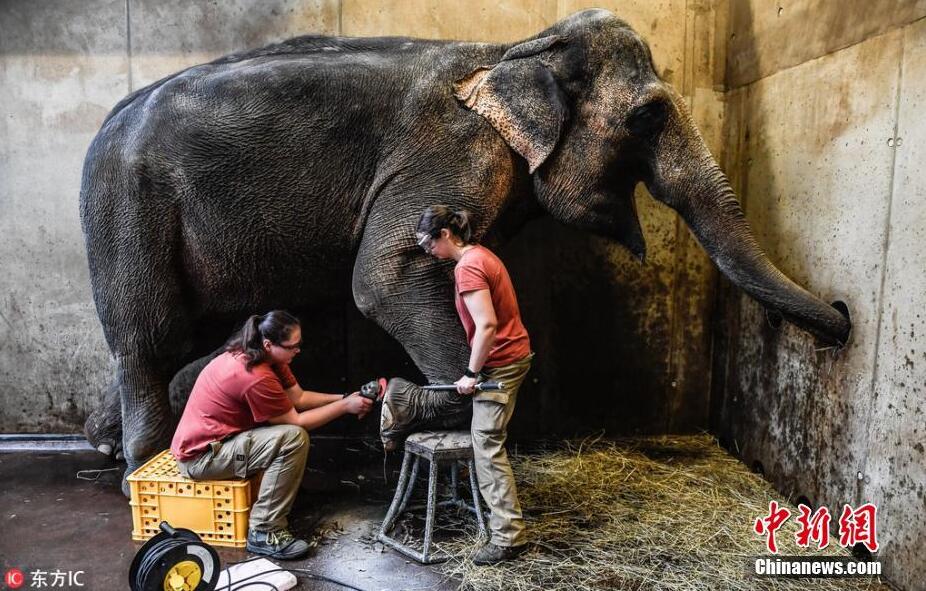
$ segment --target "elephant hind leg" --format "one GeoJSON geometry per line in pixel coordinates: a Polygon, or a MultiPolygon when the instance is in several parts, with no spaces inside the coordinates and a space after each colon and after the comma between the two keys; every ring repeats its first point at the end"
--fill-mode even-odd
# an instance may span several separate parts
{"type": "Polygon", "coordinates": [[[114,381],[104,390],[102,404],[89,414],[84,425],[84,433],[90,445],[105,455],[118,459],[122,459],[122,423],[120,391],[118,381],[114,381]]]}
{"type": "MultiPolygon", "coordinates": [[[[113,319],[105,331],[116,361],[116,373],[121,402],[122,432],[122,450],[126,463],[126,476],[153,456],[169,447],[177,422],[170,406],[168,393],[170,381],[181,367],[189,360],[193,347],[193,316],[183,304],[179,282],[170,273],[149,262],[148,273],[158,278],[158,284],[149,290],[144,282],[127,280],[120,286],[124,290],[118,299],[114,298],[104,304],[101,317],[113,319]]],[[[123,492],[128,492],[127,482],[123,481],[123,492]]],[[[127,273],[131,278],[142,275],[127,273]]]]}
{"type": "MultiPolygon", "coordinates": [[[[117,460],[123,459],[122,444],[122,422],[121,399],[118,381],[114,381],[105,389],[102,404],[90,413],[84,425],[84,432],[89,444],[100,452],[117,460]]],[[[169,402],[172,418],[177,420],[181,416],[198,375],[207,364],[225,349],[221,348],[188,364],[174,375],[169,384],[169,402]]]]}

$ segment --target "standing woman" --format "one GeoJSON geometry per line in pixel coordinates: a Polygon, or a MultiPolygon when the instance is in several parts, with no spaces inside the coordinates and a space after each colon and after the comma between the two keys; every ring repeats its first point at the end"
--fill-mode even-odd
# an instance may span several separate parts
{"type": "Polygon", "coordinates": [[[473,397],[473,416],[471,426],[477,476],[482,496],[490,509],[491,540],[474,555],[474,564],[485,565],[516,557],[525,547],[524,525],[512,469],[504,446],[518,391],[529,370],[533,355],[527,331],[522,323],[515,292],[506,268],[499,258],[487,248],[475,243],[470,223],[470,214],[464,210],[454,211],[443,205],[432,205],[423,211],[417,226],[418,244],[429,254],[439,259],[455,259],[455,304],[471,350],[468,367],[456,384],[459,394],[473,395],[478,375],[505,383],[504,391],[476,393],[473,397]]]}
{"type": "Polygon", "coordinates": [[[371,408],[371,401],[358,394],[328,394],[302,390],[288,366],[301,347],[301,328],[298,319],[284,311],[276,310],[263,315],[252,315],[229,341],[224,352],[211,361],[198,376],[172,441],[171,450],[183,475],[196,480],[246,478],[264,470],[257,499],[251,510],[246,548],[249,552],[285,559],[299,558],[308,552],[309,545],[291,534],[287,528],[288,516],[304,474],[309,444],[307,432],[348,413],[362,418],[371,408]]]}

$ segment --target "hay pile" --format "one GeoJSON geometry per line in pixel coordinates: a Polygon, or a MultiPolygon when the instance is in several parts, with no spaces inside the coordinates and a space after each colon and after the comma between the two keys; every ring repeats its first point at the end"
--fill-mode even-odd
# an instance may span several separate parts
{"type": "MultiPolygon", "coordinates": [[[[709,436],[651,438],[617,442],[600,440],[567,443],[535,453],[511,455],[532,549],[516,560],[489,567],[475,567],[469,558],[481,543],[471,519],[457,520],[452,537],[438,546],[454,558],[436,568],[468,590],[578,590],[619,589],[628,591],[721,589],[729,591],[831,589],[887,589],[875,579],[758,579],[747,574],[748,556],[767,555],[763,539],[751,532],[754,519],[767,514],[769,500],[786,501],[770,485],[716,445],[709,436]]],[[[826,551],[802,550],[793,543],[797,526],[793,516],[777,534],[780,555],[849,555],[832,540],[826,551]]]]}

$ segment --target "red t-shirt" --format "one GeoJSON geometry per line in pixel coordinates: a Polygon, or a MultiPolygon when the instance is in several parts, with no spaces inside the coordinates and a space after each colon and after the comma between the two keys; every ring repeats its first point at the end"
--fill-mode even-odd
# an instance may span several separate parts
{"type": "Polygon", "coordinates": [[[212,441],[221,440],[230,435],[253,428],[271,418],[288,412],[294,406],[284,391],[297,383],[288,365],[270,365],[266,363],[255,365],[250,372],[246,369],[244,357],[239,354],[224,352],[211,361],[201,372],[194,385],[172,441],[171,452],[179,460],[188,461],[198,456],[212,441]]]}
{"type": "Polygon", "coordinates": [[[500,367],[520,360],[529,355],[531,348],[528,334],[521,320],[517,298],[509,275],[502,261],[487,248],[479,245],[465,251],[455,268],[455,305],[466,333],[468,344],[472,346],[475,329],[475,324],[462,298],[463,293],[485,289],[489,290],[497,321],[495,340],[485,363],[486,367],[500,367]]]}

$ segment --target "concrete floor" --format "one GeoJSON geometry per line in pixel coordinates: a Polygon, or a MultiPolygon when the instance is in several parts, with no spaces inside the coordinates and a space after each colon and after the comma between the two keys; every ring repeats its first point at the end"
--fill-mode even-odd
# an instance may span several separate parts
{"type": "MultiPolygon", "coordinates": [[[[4,573],[13,566],[27,574],[35,570],[85,571],[82,589],[105,590],[126,589],[130,564],[141,543],[131,541],[132,519],[129,505],[119,488],[122,466],[93,451],[14,451],[0,454],[0,566],[4,573]],[[100,473],[96,482],[76,478],[77,471],[110,468],[120,465],[120,470],[100,473]]],[[[443,577],[430,567],[422,566],[373,541],[397,481],[398,457],[390,457],[385,467],[390,483],[384,483],[384,466],[371,450],[353,440],[315,438],[303,487],[291,514],[291,527],[296,534],[308,538],[315,532],[328,532],[308,559],[280,564],[310,570],[366,590],[454,589],[459,585],[443,577]]],[[[223,565],[249,557],[244,550],[216,548],[223,565]]],[[[301,579],[297,589],[335,590],[344,588],[330,583],[301,579]]]]}

